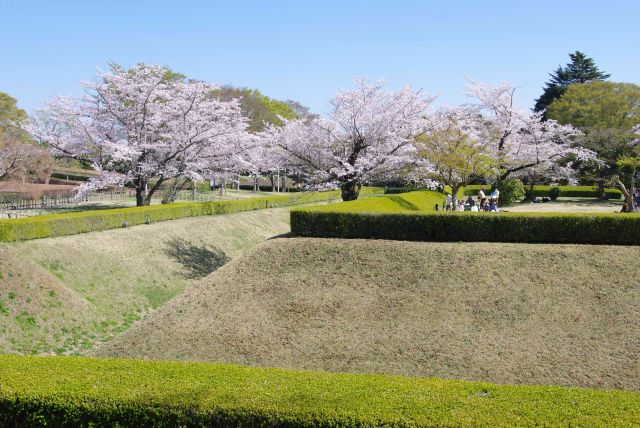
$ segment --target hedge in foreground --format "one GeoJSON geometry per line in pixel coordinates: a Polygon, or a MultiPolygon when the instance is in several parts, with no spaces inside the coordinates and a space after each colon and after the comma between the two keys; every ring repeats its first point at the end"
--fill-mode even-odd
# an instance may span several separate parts
{"type": "MultiPolygon", "coordinates": [[[[6,220],[0,220],[0,242],[6,242],[67,235],[104,230],[154,222],[197,216],[232,213],[253,210],[332,200],[339,199],[339,191],[329,192],[301,193],[221,201],[184,203],[92,211],[35,216],[26,218],[6,220]]],[[[362,190],[365,195],[369,195],[382,193],[383,189],[366,188],[362,190]]]]}
{"type": "Polygon", "coordinates": [[[291,211],[291,228],[294,235],[311,237],[382,239],[422,241],[434,241],[548,243],[604,244],[625,245],[640,245],[640,214],[618,214],[503,213],[448,212],[438,213],[360,213],[308,209],[295,210],[291,211]]]}
{"type": "Polygon", "coordinates": [[[323,426],[451,426],[637,426],[640,422],[640,396],[638,392],[540,386],[514,386],[465,381],[413,378],[379,375],[334,374],[199,363],[160,362],[70,357],[42,357],[0,356],[0,426],[268,426],[272,427],[323,426]]]}

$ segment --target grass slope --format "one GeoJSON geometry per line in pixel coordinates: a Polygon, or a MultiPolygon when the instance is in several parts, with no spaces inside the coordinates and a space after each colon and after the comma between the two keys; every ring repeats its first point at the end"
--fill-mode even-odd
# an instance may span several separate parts
{"type": "Polygon", "coordinates": [[[223,263],[226,256],[234,258],[248,248],[270,237],[289,231],[289,209],[285,208],[216,216],[191,218],[113,230],[6,244],[0,244],[0,351],[34,354],[83,352],[125,330],[135,321],[172,298],[223,263]]]}
{"type": "Polygon", "coordinates": [[[551,245],[424,243],[407,242],[311,239],[277,239],[261,244],[189,289],[119,337],[95,351],[94,355],[102,356],[209,361],[273,367],[348,372],[369,372],[521,384],[544,384],[640,390],[640,278],[637,274],[638,247],[551,245]]]}

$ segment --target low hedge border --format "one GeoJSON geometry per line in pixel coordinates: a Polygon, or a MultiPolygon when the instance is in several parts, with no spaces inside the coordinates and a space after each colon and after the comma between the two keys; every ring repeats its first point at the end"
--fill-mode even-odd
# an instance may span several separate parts
{"type": "Polygon", "coordinates": [[[0,356],[0,427],[29,426],[174,426],[363,427],[387,426],[400,427],[431,426],[453,427],[472,426],[637,426],[640,422],[640,394],[636,392],[547,386],[501,385],[480,382],[402,377],[372,374],[343,374],[295,371],[216,364],[59,357],[0,356]]]}
{"type": "MultiPolygon", "coordinates": [[[[68,235],[104,230],[155,222],[197,216],[234,213],[239,212],[334,200],[338,199],[341,195],[337,190],[327,192],[301,193],[221,201],[185,203],[114,209],[59,214],[43,215],[17,219],[0,220],[0,242],[7,242],[68,235]]],[[[365,196],[381,194],[384,189],[372,188],[363,189],[365,196]]]]}
{"type": "MultiPolygon", "coordinates": [[[[573,197],[598,198],[597,187],[593,186],[562,186],[536,185],[533,189],[534,196],[539,197],[549,197],[551,188],[560,188],[560,197],[573,197]]],[[[486,190],[490,190],[492,186],[486,185],[469,185],[463,188],[462,194],[465,196],[476,196],[480,189],[486,190]]],[[[622,199],[622,194],[620,190],[612,188],[606,188],[605,193],[609,199],[622,199]]],[[[524,186],[527,191],[529,186],[524,186]]]]}
{"type": "Polygon", "coordinates": [[[594,244],[629,245],[640,245],[640,214],[588,214],[574,213],[570,214],[550,213],[489,213],[455,212],[437,213],[360,213],[331,211],[327,210],[300,209],[291,211],[291,231],[295,236],[314,237],[406,240],[415,241],[494,242],[594,244]]]}

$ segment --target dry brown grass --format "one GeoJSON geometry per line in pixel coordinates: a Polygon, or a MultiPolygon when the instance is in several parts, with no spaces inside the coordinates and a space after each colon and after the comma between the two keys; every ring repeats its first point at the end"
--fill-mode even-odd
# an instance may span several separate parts
{"type": "Polygon", "coordinates": [[[98,356],[210,361],[342,372],[380,372],[405,375],[480,380],[502,383],[530,383],[630,389],[640,389],[640,281],[637,268],[640,248],[604,246],[431,243],[311,239],[277,239],[261,244],[189,289],[112,342],[97,350],[98,356]]]}

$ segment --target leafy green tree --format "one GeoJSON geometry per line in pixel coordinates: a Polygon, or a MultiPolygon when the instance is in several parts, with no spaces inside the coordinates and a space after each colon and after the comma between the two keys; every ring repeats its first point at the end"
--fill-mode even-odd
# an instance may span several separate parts
{"type": "Polygon", "coordinates": [[[555,100],[564,94],[568,86],[578,83],[586,83],[601,80],[605,80],[611,76],[600,71],[592,58],[587,57],[584,53],[578,51],[569,55],[571,60],[565,67],[559,66],[554,72],[549,74],[551,78],[546,84],[542,95],[536,101],[534,109],[537,112],[543,111],[555,100]]]}
{"type": "Polygon", "coordinates": [[[14,126],[26,120],[27,116],[25,111],[17,107],[17,100],[6,93],[0,91],[0,126],[4,129],[11,126],[14,126]]]}
{"type": "Polygon", "coordinates": [[[626,207],[626,211],[630,212],[636,209],[634,198],[636,191],[636,177],[640,168],[640,156],[624,156],[616,162],[621,173],[622,177],[616,179],[616,183],[625,196],[626,207]]]}
{"type": "Polygon", "coordinates": [[[258,89],[238,88],[230,86],[226,86],[214,92],[214,96],[225,101],[236,98],[240,99],[240,104],[242,112],[249,118],[249,132],[257,132],[265,129],[265,124],[281,125],[282,123],[278,116],[288,119],[295,119],[300,117],[290,106],[291,101],[283,101],[275,100],[263,94],[258,89]]]}
{"type": "Polygon", "coordinates": [[[637,138],[633,131],[634,127],[640,122],[640,86],[635,84],[611,82],[594,81],[589,83],[570,85],[562,96],[551,104],[547,111],[548,118],[554,119],[563,124],[571,124],[584,132],[584,147],[597,153],[598,159],[602,161],[585,165],[584,171],[593,173],[599,184],[604,197],[604,184],[607,177],[618,172],[619,166],[615,163],[619,158],[632,155],[632,148],[630,142],[637,138]]]}
{"type": "Polygon", "coordinates": [[[15,180],[24,182],[28,179],[40,179],[47,182],[51,173],[53,165],[52,159],[47,152],[36,145],[22,129],[28,117],[25,111],[17,107],[17,100],[6,93],[0,92],[0,180],[15,180]]]}

